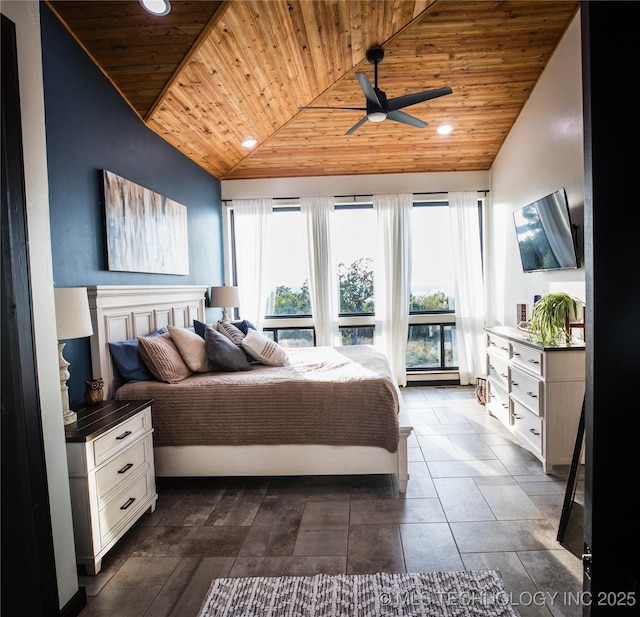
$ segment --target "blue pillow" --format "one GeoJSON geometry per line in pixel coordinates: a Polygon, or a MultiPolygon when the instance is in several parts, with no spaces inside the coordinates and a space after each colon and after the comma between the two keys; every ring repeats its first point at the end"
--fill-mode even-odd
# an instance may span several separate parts
{"type": "MultiPolygon", "coordinates": [[[[147,368],[140,355],[138,349],[138,339],[127,340],[109,343],[109,347],[112,358],[115,365],[122,378],[125,382],[136,381],[152,381],[156,379],[147,368]]],[[[148,335],[149,336],[154,336],[168,332],[168,328],[164,327],[148,335]]]]}
{"type": "MultiPolygon", "coordinates": [[[[232,324],[238,328],[246,335],[249,328],[256,330],[255,326],[247,320],[242,320],[240,321],[232,322],[232,324]]],[[[197,334],[203,338],[205,338],[205,332],[208,325],[200,321],[194,319],[193,322],[194,329],[197,334]]]]}

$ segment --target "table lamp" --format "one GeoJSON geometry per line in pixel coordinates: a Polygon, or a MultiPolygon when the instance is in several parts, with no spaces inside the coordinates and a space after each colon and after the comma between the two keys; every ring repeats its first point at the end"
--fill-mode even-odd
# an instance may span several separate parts
{"type": "Polygon", "coordinates": [[[70,364],[63,356],[64,349],[66,340],[87,337],[93,334],[86,287],[73,287],[69,288],[54,288],[57,336],[58,340],[59,365],[64,425],[75,422],[77,418],[77,413],[69,409],[69,399],[67,382],[70,376],[68,368],[70,364]]]}
{"type": "Polygon", "coordinates": [[[230,322],[228,307],[235,307],[239,306],[239,292],[238,287],[234,286],[212,286],[210,292],[209,306],[221,308],[223,309],[222,321],[226,323],[230,322]]]}

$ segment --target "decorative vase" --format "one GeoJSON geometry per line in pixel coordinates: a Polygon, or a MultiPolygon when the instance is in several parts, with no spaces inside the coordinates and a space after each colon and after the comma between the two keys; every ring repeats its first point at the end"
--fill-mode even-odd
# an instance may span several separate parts
{"type": "Polygon", "coordinates": [[[103,390],[104,382],[101,378],[85,381],[86,386],[85,393],[85,402],[89,405],[93,405],[103,401],[104,397],[104,392],[103,390]]]}

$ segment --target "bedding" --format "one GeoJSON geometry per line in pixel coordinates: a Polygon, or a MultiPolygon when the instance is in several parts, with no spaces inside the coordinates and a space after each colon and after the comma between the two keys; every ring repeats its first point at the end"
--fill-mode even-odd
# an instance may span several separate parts
{"type": "Polygon", "coordinates": [[[148,381],[125,384],[116,391],[117,399],[153,399],[152,409],[154,432],[154,447],[198,445],[250,445],[307,444],[378,446],[392,453],[397,451],[400,438],[398,416],[399,406],[398,393],[385,356],[371,346],[288,348],[288,363],[281,367],[252,364],[250,370],[234,372],[213,372],[194,374],[176,383],[148,381]]]}

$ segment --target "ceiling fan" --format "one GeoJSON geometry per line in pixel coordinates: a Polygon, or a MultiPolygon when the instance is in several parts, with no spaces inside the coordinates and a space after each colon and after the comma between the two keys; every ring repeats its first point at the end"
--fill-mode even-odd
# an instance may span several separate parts
{"type": "Polygon", "coordinates": [[[385,92],[378,88],[378,64],[384,59],[384,50],[380,47],[372,47],[366,53],[366,57],[369,62],[374,65],[374,87],[364,72],[356,72],[356,76],[366,99],[366,107],[339,107],[303,106],[299,109],[340,109],[366,111],[366,115],[347,131],[346,135],[352,134],[367,121],[378,122],[388,119],[419,128],[427,127],[427,123],[399,110],[406,107],[452,93],[450,86],[387,99],[385,92]]]}

